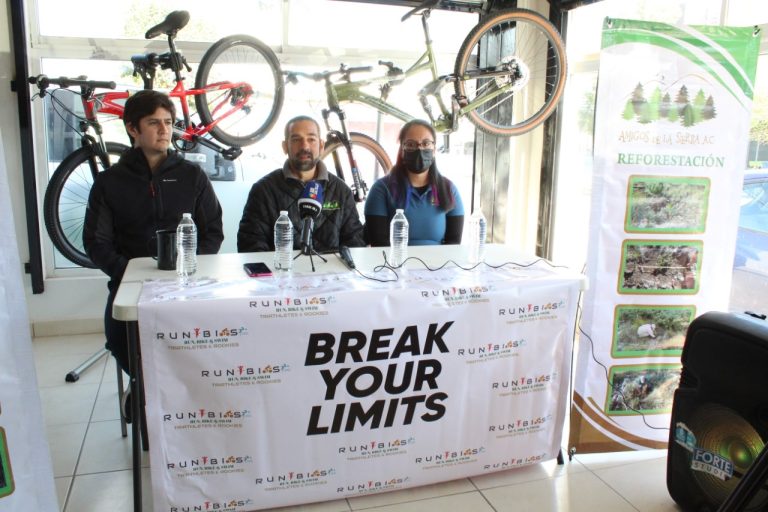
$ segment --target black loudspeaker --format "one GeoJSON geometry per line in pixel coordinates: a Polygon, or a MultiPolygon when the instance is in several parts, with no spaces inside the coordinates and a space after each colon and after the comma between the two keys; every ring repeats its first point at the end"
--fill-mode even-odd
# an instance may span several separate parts
{"type": "MultiPolygon", "coordinates": [[[[768,437],[768,321],[745,314],[709,312],[695,319],[689,326],[682,354],[682,368],[680,384],[674,395],[668,450],[667,487],[672,498],[687,512],[714,512],[727,500],[762,451],[768,437]]],[[[742,510],[754,512],[768,510],[768,489],[762,481],[742,510]]]]}

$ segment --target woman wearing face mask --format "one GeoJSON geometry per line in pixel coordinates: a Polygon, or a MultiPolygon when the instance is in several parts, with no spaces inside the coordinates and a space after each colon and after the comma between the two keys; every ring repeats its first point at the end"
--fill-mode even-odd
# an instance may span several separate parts
{"type": "Polygon", "coordinates": [[[435,145],[436,133],[428,122],[421,120],[412,120],[405,124],[398,135],[400,145],[396,162],[388,174],[375,182],[370,191],[365,204],[366,233],[368,242],[373,246],[389,246],[389,224],[397,209],[404,209],[409,225],[409,245],[459,244],[461,240],[464,215],[463,205],[456,186],[438,172],[435,162],[435,145]]]}

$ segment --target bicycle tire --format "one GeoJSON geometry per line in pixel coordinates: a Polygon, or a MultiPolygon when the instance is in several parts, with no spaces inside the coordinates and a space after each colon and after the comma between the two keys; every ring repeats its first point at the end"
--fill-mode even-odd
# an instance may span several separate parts
{"type": "Polygon", "coordinates": [[[508,9],[496,13],[473,28],[462,43],[455,64],[455,73],[458,78],[454,85],[460,105],[465,105],[510,83],[512,75],[490,78],[471,78],[480,69],[500,69],[513,55],[521,62],[520,71],[524,83],[521,89],[500,94],[466,113],[476,127],[489,134],[505,136],[519,135],[533,129],[546,120],[554,111],[563,94],[567,70],[565,47],[562,39],[556,28],[546,19],[536,12],[524,9],[508,9]]]}
{"type": "Polygon", "coordinates": [[[219,118],[220,113],[215,109],[228,107],[233,99],[232,92],[239,89],[226,88],[221,91],[195,95],[196,108],[204,125],[213,125],[210,131],[211,135],[224,144],[240,147],[255,143],[266,135],[276,122],[283,104],[284,94],[281,69],[277,57],[270,47],[253,37],[245,35],[232,35],[219,40],[207,50],[202,59],[196,75],[195,89],[203,89],[212,84],[223,82],[235,83],[242,82],[250,85],[252,92],[246,105],[225,118],[219,118]]]}
{"type": "MultiPolygon", "coordinates": [[[[44,217],[46,229],[55,248],[66,258],[76,264],[88,268],[96,268],[85,252],[82,239],[86,206],[94,178],[89,161],[95,154],[92,145],[79,148],[67,156],[55,170],[47,186],[44,199],[44,217]]],[[[106,146],[111,163],[117,162],[118,158],[128,147],[119,143],[107,142],[106,146]]],[[[99,162],[98,172],[104,171],[103,165],[99,162]]]]}
{"type": "MultiPolygon", "coordinates": [[[[384,148],[374,139],[362,133],[350,132],[349,137],[354,157],[363,180],[367,187],[371,187],[374,181],[391,170],[391,162],[384,148]]],[[[321,157],[329,171],[335,173],[349,184],[353,181],[349,163],[343,143],[337,141],[326,145],[321,157]],[[339,161],[343,166],[341,173],[336,169],[332,159],[332,152],[341,150],[339,161]]]]}

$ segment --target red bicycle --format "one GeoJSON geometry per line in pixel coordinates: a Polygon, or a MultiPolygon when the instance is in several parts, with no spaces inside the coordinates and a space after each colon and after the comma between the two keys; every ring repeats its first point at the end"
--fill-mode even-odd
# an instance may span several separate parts
{"type": "MultiPolygon", "coordinates": [[[[170,70],[174,75],[175,85],[168,95],[178,100],[180,117],[174,127],[173,143],[180,151],[191,151],[199,144],[211,149],[224,159],[233,160],[242,153],[241,147],[252,144],[264,137],[276,123],[283,101],[282,73],[277,57],[269,47],[257,39],[246,35],[234,35],[219,40],[206,51],[197,70],[194,89],[185,89],[182,71],[192,72],[185,58],[177,49],[174,41],[177,34],[190,20],[187,11],[174,11],[162,22],[148,30],[145,37],[151,39],[166,34],[170,51],[162,54],[150,53],[132,57],[134,76],[141,76],[145,90],[153,88],[157,69],[170,70]],[[194,98],[195,112],[190,108],[194,98]]],[[[44,218],[47,231],[56,249],[69,260],[83,267],[95,267],[83,249],[82,234],[88,197],[96,175],[117,160],[127,146],[118,143],[105,141],[98,115],[109,115],[121,118],[130,91],[96,92],[97,89],[115,89],[115,82],[93,81],[83,76],[76,78],[51,78],[41,75],[28,80],[38,88],[37,96],[49,96],[55,112],[65,120],[62,110],[78,119],[77,127],[68,125],[81,136],[81,146],[64,158],[51,176],[44,198],[44,218]],[[76,115],[58,96],[65,93],[79,94],[83,109],[83,115],[76,115]],[[79,92],[69,87],[79,87],[79,92]]]]}

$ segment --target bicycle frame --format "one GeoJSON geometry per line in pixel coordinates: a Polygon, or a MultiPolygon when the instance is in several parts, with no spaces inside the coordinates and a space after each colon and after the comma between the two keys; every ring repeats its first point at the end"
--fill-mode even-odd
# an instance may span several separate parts
{"type": "MultiPolygon", "coordinates": [[[[180,140],[199,143],[224,154],[239,148],[224,149],[214,142],[203,137],[207,134],[218,124],[239,110],[245,105],[251,90],[249,85],[245,83],[218,82],[210,85],[203,89],[186,89],[181,79],[168,94],[172,98],[177,99],[180,104],[184,128],[174,125],[174,133],[180,140]],[[197,95],[231,89],[241,89],[245,91],[235,103],[229,103],[223,100],[213,111],[218,115],[214,122],[207,125],[196,125],[192,123],[188,99],[197,95]]],[[[99,93],[85,102],[86,117],[90,120],[95,120],[95,113],[117,116],[122,119],[124,111],[124,101],[131,95],[129,91],[99,93]]]]}
{"type": "Polygon", "coordinates": [[[422,107],[436,131],[444,133],[451,133],[457,129],[459,119],[483,105],[519,87],[514,81],[497,87],[493,91],[487,92],[470,102],[463,98],[452,97],[450,108],[446,105],[440,94],[443,87],[458,80],[489,79],[509,76],[509,70],[481,69],[459,76],[452,73],[441,77],[438,73],[435,55],[428,25],[430,9],[421,12],[426,51],[402,74],[396,77],[389,75],[354,81],[336,83],[326,80],[326,89],[327,101],[331,109],[339,109],[339,103],[344,101],[361,103],[406,122],[415,119],[412,115],[388,103],[385,94],[380,98],[362,91],[363,87],[380,83],[382,89],[393,87],[399,82],[406,80],[418,73],[428,69],[433,77],[418,93],[422,107]],[[439,108],[439,115],[435,118],[428,100],[429,96],[434,99],[439,108]]]}
{"type": "Polygon", "coordinates": [[[339,103],[343,101],[363,103],[381,112],[392,116],[406,122],[413,120],[414,116],[392,105],[383,99],[364,92],[362,88],[370,85],[379,84],[383,87],[391,87],[396,85],[392,82],[405,80],[425,70],[429,70],[433,80],[419,91],[421,103],[431,122],[437,131],[443,132],[455,129],[455,114],[448,109],[439,93],[443,85],[452,80],[439,77],[431,38],[429,32],[428,22],[429,10],[421,14],[426,49],[408,69],[403,72],[402,78],[398,77],[386,76],[348,82],[334,83],[329,80],[326,83],[326,92],[328,104],[332,109],[339,108],[339,103]],[[436,120],[427,101],[427,96],[434,96],[440,111],[440,115],[436,120]]]}

